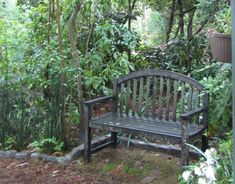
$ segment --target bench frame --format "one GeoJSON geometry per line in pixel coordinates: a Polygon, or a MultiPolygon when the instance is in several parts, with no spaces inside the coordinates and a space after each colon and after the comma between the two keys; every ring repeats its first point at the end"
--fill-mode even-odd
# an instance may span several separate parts
{"type": "MultiPolygon", "coordinates": [[[[182,74],[164,70],[155,70],[157,69],[151,70],[145,70],[133,72],[118,79],[113,81],[113,96],[109,96],[97,98],[92,100],[85,101],[83,102],[84,106],[85,120],[85,135],[84,154],[86,163],[91,161],[91,151],[92,153],[91,145],[91,141],[92,137],[91,132],[92,127],[90,125],[91,120],[92,116],[92,107],[94,107],[98,104],[100,104],[108,101],[112,101],[112,113],[117,113],[118,106],[117,101],[118,97],[117,86],[128,80],[142,77],[151,76],[157,76],[170,78],[175,80],[182,81],[193,86],[199,90],[203,92],[203,85],[199,83],[195,80],[182,74]]],[[[203,134],[208,128],[209,96],[207,93],[204,93],[203,106],[196,109],[192,111],[185,112],[180,115],[181,131],[181,160],[183,166],[188,165],[189,161],[189,147],[185,144],[190,142],[189,132],[188,130],[191,119],[196,115],[203,114],[203,118],[204,126],[200,134],[201,139],[202,143],[202,150],[206,149],[208,145],[207,137],[203,134]]],[[[111,143],[114,148],[117,144],[117,130],[112,128],[108,129],[105,129],[111,131],[111,143]]],[[[128,133],[138,134],[138,131],[134,131],[132,132],[128,130],[128,133]]]]}

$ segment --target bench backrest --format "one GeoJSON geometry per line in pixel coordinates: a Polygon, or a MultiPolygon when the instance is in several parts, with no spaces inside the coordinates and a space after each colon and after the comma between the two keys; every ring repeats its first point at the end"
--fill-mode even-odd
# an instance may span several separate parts
{"type": "MultiPolygon", "coordinates": [[[[125,114],[128,116],[141,116],[175,121],[179,120],[180,114],[183,112],[196,109],[196,108],[204,106],[208,106],[208,95],[203,90],[203,85],[191,78],[182,74],[164,70],[150,69],[130,73],[114,81],[114,87],[113,92],[116,97],[113,110],[123,115],[125,114]]],[[[197,124],[201,118],[199,117],[194,120],[197,124]]]]}

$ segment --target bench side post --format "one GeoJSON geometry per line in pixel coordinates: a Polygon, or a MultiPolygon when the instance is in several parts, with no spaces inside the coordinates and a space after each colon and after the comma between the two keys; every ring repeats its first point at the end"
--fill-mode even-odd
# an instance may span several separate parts
{"type": "Polygon", "coordinates": [[[188,142],[189,138],[189,134],[188,129],[189,128],[188,119],[182,119],[181,121],[182,125],[181,132],[181,158],[182,166],[185,166],[189,164],[189,147],[185,144],[190,142],[188,142]]]}
{"type": "MultiPolygon", "coordinates": [[[[209,94],[205,93],[207,94],[204,94],[203,101],[203,106],[207,108],[207,111],[203,112],[203,124],[205,124],[208,130],[209,118],[209,94]]],[[[201,147],[202,151],[205,151],[208,147],[208,137],[206,135],[202,135],[201,142],[201,147]]]]}
{"type": "Polygon", "coordinates": [[[113,95],[114,97],[112,105],[112,112],[115,113],[117,112],[118,104],[118,98],[117,100],[118,96],[117,81],[117,79],[113,80],[113,95]]]}
{"type": "Polygon", "coordinates": [[[85,122],[85,134],[84,151],[85,161],[88,162],[92,161],[91,160],[91,128],[89,126],[90,121],[91,117],[91,107],[90,105],[86,105],[84,106],[85,122]]]}
{"type": "MultiPolygon", "coordinates": [[[[118,104],[118,92],[117,83],[117,79],[113,80],[113,95],[114,97],[112,105],[112,112],[115,113],[117,112],[118,104]]],[[[112,146],[115,147],[116,147],[117,143],[117,132],[111,132],[111,136],[112,146]]]]}

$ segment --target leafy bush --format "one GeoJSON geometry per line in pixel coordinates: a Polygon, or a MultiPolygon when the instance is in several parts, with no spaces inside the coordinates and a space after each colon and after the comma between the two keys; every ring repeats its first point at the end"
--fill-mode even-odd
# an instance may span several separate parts
{"type": "Polygon", "coordinates": [[[200,82],[205,85],[206,90],[210,95],[210,121],[209,130],[210,134],[221,133],[223,134],[230,126],[231,128],[232,114],[232,73],[231,66],[232,65],[229,64],[225,65],[220,65],[215,76],[204,77],[202,81],[200,82]]]}
{"type": "Polygon", "coordinates": [[[220,32],[221,33],[229,34],[230,36],[231,32],[231,16],[232,18],[231,11],[231,7],[228,5],[226,6],[220,10],[218,14],[215,15],[215,23],[216,31],[220,32]]]}
{"type": "Polygon", "coordinates": [[[129,30],[124,25],[120,25],[116,23],[111,21],[107,22],[97,25],[94,29],[94,47],[87,53],[82,57],[81,62],[83,70],[84,82],[85,91],[91,96],[89,97],[99,94],[104,94],[106,95],[110,93],[111,84],[113,79],[123,74],[127,74],[130,70],[134,70],[134,66],[132,62],[129,61],[127,52],[131,49],[135,49],[139,44],[139,37],[136,33],[129,30]]]}
{"type": "Polygon", "coordinates": [[[170,41],[167,45],[162,45],[156,48],[143,48],[143,50],[139,52],[145,58],[140,62],[136,63],[138,69],[144,66],[148,68],[160,68],[164,69],[178,72],[186,74],[190,74],[192,73],[194,69],[199,69],[197,68],[201,66],[204,67],[206,62],[201,59],[205,56],[204,49],[205,51],[207,44],[207,38],[206,33],[202,35],[196,36],[194,37],[189,41],[185,39],[181,39],[179,38],[175,40],[170,41]],[[148,64],[145,64],[147,60],[148,64]]]}
{"type": "Polygon", "coordinates": [[[35,150],[39,152],[53,153],[57,151],[61,151],[64,145],[64,143],[62,142],[57,141],[55,137],[51,137],[53,138],[40,139],[42,140],[35,141],[31,143],[30,143],[28,147],[31,148],[37,149],[35,150]]]}

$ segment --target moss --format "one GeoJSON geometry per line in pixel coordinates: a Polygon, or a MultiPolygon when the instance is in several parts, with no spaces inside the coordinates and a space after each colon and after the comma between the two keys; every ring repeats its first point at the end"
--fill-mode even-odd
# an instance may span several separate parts
{"type": "Polygon", "coordinates": [[[144,169],[139,168],[129,167],[130,166],[125,166],[123,170],[123,172],[131,175],[137,176],[141,174],[143,170],[144,169]]]}
{"type": "Polygon", "coordinates": [[[108,172],[112,170],[117,167],[117,164],[113,163],[108,163],[104,165],[102,169],[103,172],[108,172]]]}

